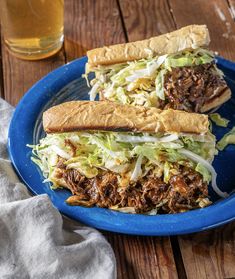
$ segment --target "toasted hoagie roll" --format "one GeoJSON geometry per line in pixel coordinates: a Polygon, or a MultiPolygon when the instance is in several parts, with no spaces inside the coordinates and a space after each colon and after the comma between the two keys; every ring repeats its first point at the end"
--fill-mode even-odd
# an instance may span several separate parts
{"type": "Polygon", "coordinates": [[[106,101],[97,102],[87,101],[71,101],[53,107],[43,113],[43,121],[44,129],[47,133],[66,132],[85,130],[97,130],[143,132],[155,133],[159,132],[168,133],[178,133],[182,132],[187,133],[203,134],[207,132],[209,123],[207,115],[192,113],[190,114],[184,111],[166,110],[162,110],[155,108],[139,107],[124,105],[106,101]]]}

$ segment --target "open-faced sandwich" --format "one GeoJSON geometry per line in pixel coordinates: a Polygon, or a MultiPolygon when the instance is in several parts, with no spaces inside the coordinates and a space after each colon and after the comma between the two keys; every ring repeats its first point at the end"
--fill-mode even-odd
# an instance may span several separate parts
{"type": "Polygon", "coordinates": [[[164,109],[169,108],[191,112],[206,112],[217,107],[227,101],[231,97],[231,92],[226,83],[223,77],[223,73],[216,67],[214,53],[207,49],[210,41],[208,29],[205,25],[190,25],[173,32],[141,41],[102,47],[87,52],[88,59],[85,78],[91,72],[95,72],[95,77],[90,83],[92,87],[90,91],[90,99],[93,101],[98,93],[101,100],[106,100],[113,101],[124,104],[135,105],[164,109]]]}
{"type": "Polygon", "coordinates": [[[176,213],[207,206],[211,203],[208,194],[209,183],[218,194],[223,197],[227,194],[222,192],[216,186],[216,172],[211,164],[216,153],[215,144],[215,138],[208,129],[208,116],[200,114],[171,110],[161,110],[153,107],[133,106],[104,101],[99,102],[91,101],[72,101],[52,107],[43,114],[43,123],[44,129],[47,134],[37,145],[33,146],[33,160],[41,169],[47,181],[51,182],[53,189],[63,187],[69,189],[74,195],[68,198],[67,203],[71,205],[92,206],[98,206],[131,213],[176,213]]]}

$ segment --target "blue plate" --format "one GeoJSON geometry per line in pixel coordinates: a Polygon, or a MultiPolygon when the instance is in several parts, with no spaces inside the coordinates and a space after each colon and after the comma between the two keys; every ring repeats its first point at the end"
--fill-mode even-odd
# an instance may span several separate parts
{"type": "MultiPolygon", "coordinates": [[[[235,194],[231,194],[228,198],[221,200],[213,191],[209,191],[214,202],[213,205],[203,209],[198,209],[185,213],[151,216],[136,214],[135,215],[116,212],[111,210],[96,207],[88,208],[77,206],[68,206],[64,201],[70,196],[70,192],[66,190],[51,190],[49,183],[42,183],[43,179],[41,172],[34,163],[30,160],[31,150],[25,145],[38,143],[39,139],[44,136],[41,120],[42,112],[51,106],[66,101],[74,99],[87,99],[87,95],[88,89],[84,80],[80,77],[84,72],[84,68],[87,58],[83,57],[61,67],[52,72],[37,83],[27,92],[18,105],[13,116],[9,130],[8,147],[12,162],[18,174],[22,180],[34,194],[42,194],[47,193],[55,207],[59,209],[61,213],[80,221],[88,225],[101,229],[129,234],[144,235],[169,235],[182,234],[200,231],[218,226],[226,223],[235,219],[235,194]]],[[[232,192],[235,187],[235,146],[229,146],[226,150],[222,152],[217,156],[214,162],[214,166],[218,174],[218,184],[223,191],[232,192]]],[[[214,127],[213,129],[218,139],[233,126],[235,125],[235,101],[234,96],[231,100],[225,104],[220,108],[219,113],[230,120],[229,128],[222,128],[214,127]]],[[[229,86],[235,95],[235,84],[233,80],[235,76],[235,64],[222,58],[218,58],[218,65],[224,72],[229,86]]]]}

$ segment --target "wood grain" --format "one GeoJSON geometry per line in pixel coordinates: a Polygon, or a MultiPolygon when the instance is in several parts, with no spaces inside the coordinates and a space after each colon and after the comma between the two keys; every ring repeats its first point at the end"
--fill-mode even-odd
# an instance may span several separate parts
{"type": "Polygon", "coordinates": [[[191,235],[183,236],[179,238],[180,247],[188,279],[209,278],[213,279],[230,278],[235,278],[235,222],[234,222],[222,227],[217,229],[191,235]]]}
{"type": "Polygon", "coordinates": [[[168,5],[167,1],[163,0],[148,0],[144,1],[138,0],[134,1],[124,0],[120,0],[120,5],[126,29],[128,39],[131,41],[141,40],[147,38],[172,31],[175,29],[175,24],[172,18],[168,5]]]}
{"type": "Polygon", "coordinates": [[[235,20],[235,0],[227,0],[229,8],[229,10],[233,19],[235,20]]]}
{"type": "Polygon", "coordinates": [[[125,37],[118,8],[116,1],[110,0],[103,1],[85,0],[74,1],[70,0],[65,2],[66,15],[65,20],[65,32],[66,36],[65,41],[65,48],[67,60],[70,61],[78,57],[85,55],[87,50],[97,47],[100,47],[106,45],[125,42],[125,37]]]}
{"type": "Polygon", "coordinates": [[[118,268],[118,279],[140,279],[149,278],[153,279],[172,278],[178,278],[176,269],[172,253],[171,242],[170,244],[169,238],[163,237],[143,237],[122,235],[118,234],[106,233],[105,234],[108,240],[111,244],[114,249],[116,255],[118,268]]]}
{"type": "Polygon", "coordinates": [[[58,67],[64,64],[64,56],[62,50],[56,55],[48,59],[43,60],[39,61],[26,61],[20,60],[9,53],[6,48],[2,42],[2,52],[3,74],[4,88],[5,98],[9,103],[15,106],[28,89],[36,82],[44,76],[49,72],[58,67]]]}
{"type": "Polygon", "coordinates": [[[229,11],[227,2],[224,0],[209,1],[201,0],[194,1],[188,0],[180,1],[182,0],[169,0],[169,3],[176,22],[178,28],[190,24],[206,24],[209,29],[211,37],[211,41],[210,48],[215,51],[218,51],[220,55],[226,58],[231,60],[235,60],[235,24],[233,20],[229,11]]]}
{"type": "Polygon", "coordinates": [[[4,90],[3,75],[3,71],[2,60],[2,56],[1,41],[1,25],[0,28],[0,97],[3,98],[4,98],[4,90]]]}

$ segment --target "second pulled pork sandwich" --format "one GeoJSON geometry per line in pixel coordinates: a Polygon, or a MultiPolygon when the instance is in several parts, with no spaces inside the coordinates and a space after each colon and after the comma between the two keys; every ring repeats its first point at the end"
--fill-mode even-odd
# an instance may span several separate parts
{"type": "Polygon", "coordinates": [[[203,113],[217,107],[227,101],[231,96],[231,92],[226,83],[223,77],[223,73],[216,67],[214,53],[207,49],[210,41],[208,29],[205,25],[190,25],[173,32],[141,41],[133,42],[94,49],[87,52],[88,59],[85,78],[91,72],[95,72],[95,77],[90,83],[92,87],[90,93],[90,99],[93,101],[98,93],[101,100],[108,100],[124,104],[145,106],[148,107],[156,107],[162,109],[173,108],[171,109],[203,113]]]}

